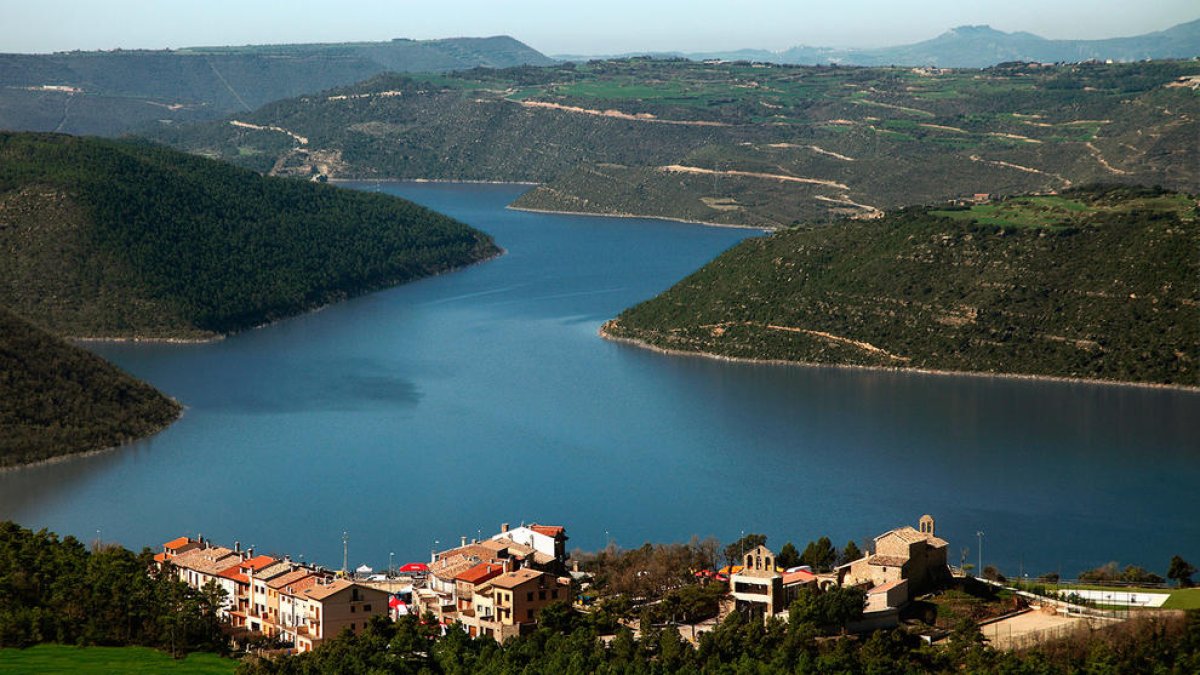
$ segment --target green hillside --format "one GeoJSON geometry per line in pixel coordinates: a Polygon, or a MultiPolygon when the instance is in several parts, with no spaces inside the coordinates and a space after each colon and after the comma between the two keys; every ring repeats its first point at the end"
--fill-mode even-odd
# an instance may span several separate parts
{"type": "Polygon", "coordinates": [[[654,216],[775,228],[852,216],[869,217],[904,206],[982,193],[1011,194],[1061,190],[1098,181],[1160,186],[1185,191],[1200,190],[1200,63],[1190,61],[1046,66],[1014,63],[983,70],[818,67],[635,59],[434,74],[383,75],[361,84],[274,103],[220,122],[150,127],[144,133],[178,148],[279,175],[323,174],[343,178],[413,178],[532,181],[544,183],[514,202],[519,208],[654,216]]]}
{"type": "Polygon", "coordinates": [[[53,135],[0,133],[0,304],[61,336],[203,338],[248,328],[352,295],[400,283],[477,261],[498,252],[489,237],[463,224],[406,201],[384,195],[355,192],[310,182],[265,177],[243,169],[152,145],[53,135]]]}
{"type": "Polygon", "coordinates": [[[68,454],[112,447],[158,431],[172,422],[180,413],[180,406],[148,385],[136,380],[100,358],[50,335],[0,307],[0,468],[68,454]]]}
{"type": "Polygon", "coordinates": [[[880,220],[847,222],[833,227],[794,229],[743,242],[658,297],[630,309],[605,326],[608,334],[665,349],[798,362],[1053,376],[1192,386],[1200,386],[1200,228],[1194,196],[1143,188],[1101,187],[1070,190],[1060,196],[1020,197],[975,206],[903,209],[880,220]]]}
{"type": "Polygon", "coordinates": [[[174,50],[75,51],[50,54],[0,54],[0,129],[27,131],[54,131],[77,134],[119,135],[151,121],[180,122],[215,119],[235,111],[245,112],[271,101],[358,82],[386,71],[434,72],[479,67],[508,67],[525,64],[547,65],[554,61],[509,36],[458,38],[422,41],[403,39],[380,42],[203,47],[174,50]]]}

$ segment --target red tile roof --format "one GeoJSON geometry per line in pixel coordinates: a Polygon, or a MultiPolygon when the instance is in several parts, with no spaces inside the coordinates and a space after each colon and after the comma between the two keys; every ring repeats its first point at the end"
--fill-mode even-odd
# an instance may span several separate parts
{"type": "Polygon", "coordinates": [[[312,575],[293,582],[283,588],[282,592],[289,594],[298,594],[324,580],[324,578],[316,575],[312,575]]]}
{"type": "Polygon", "coordinates": [[[166,553],[160,552],[155,554],[153,558],[155,562],[161,563],[166,560],[166,553]]]}
{"type": "Polygon", "coordinates": [[[265,555],[260,555],[242,562],[240,566],[256,571],[274,564],[280,561],[265,555]]]}
{"type": "Polygon", "coordinates": [[[192,542],[189,537],[182,536],[164,544],[164,549],[171,551],[176,550],[192,542]]]}
{"type": "Polygon", "coordinates": [[[458,581],[462,581],[473,584],[478,584],[493,578],[504,572],[504,565],[488,563],[481,563],[461,573],[454,578],[458,581]]]}
{"type": "Polygon", "coordinates": [[[816,575],[810,572],[802,570],[795,571],[797,572],[788,573],[783,576],[782,583],[785,585],[790,585],[796,583],[807,583],[816,579],[816,575]]]}
{"type": "Polygon", "coordinates": [[[533,524],[529,528],[538,533],[551,537],[556,538],[564,534],[565,530],[564,526],[548,526],[533,524]]]}
{"type": "Polygon", "coordinates": [[[301,568],[282,575],[267,582],[268,587],[274,589],[279,589],[291,585],[300,580],[314,574],[309,570],[301,568]]]}
{"type": "Polygon", "coordinates": [[[248,577],[240,572],[241,565],[234,565],[221,572],[217,575],[241,583],[246,584],[250,583],[248,577]]]}
{"type": "Polygon", "coordinates": [[[495,578],[491,583],[498,588],[513,589],[521,585],[547,575],[543,572],[529,569],[521,569],[514,572],[506,573],[495,578]]]}

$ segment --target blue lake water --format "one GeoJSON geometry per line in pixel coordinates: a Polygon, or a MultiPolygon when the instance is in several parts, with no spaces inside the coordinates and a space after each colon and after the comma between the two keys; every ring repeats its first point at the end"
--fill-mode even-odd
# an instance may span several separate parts
{"type": "Polygon", "coordinates": [[[752,232],[656,221],[522,213],[504,209],[522,187],[399,183],[370,186],[421,202],[490,232],[508,254],[468,269],[355,299],[212,344],[93,344],[91,348],[185,403],[185,417],[155,438],[115,451],[0,475],[0,517],[89,539],[97,535],[137,548],[188,533],[340,566],[342,531],[350,532],[350,563],[385,566],[392,551],[397,562],[425,558],[432,547],[495,531],[501,521],[565,524],[574,547],[597,548],[609,537],[626,546],[712,535],[728,541],[747,531],[766,532],[774,546],[829,535],[840,546],[933,513],[955,560],[977,561],[977,531],[983,531],[983,564],[999,564],[1006,573],[1060,571],[1066,576],[1113,559],[1164,572],[1171,554],[1200,561],[1200,395],[1188,392],[1048,382],[744,364],[667,356],[599,339],[597,327],[629,305],[651,297],[752,232]]]}

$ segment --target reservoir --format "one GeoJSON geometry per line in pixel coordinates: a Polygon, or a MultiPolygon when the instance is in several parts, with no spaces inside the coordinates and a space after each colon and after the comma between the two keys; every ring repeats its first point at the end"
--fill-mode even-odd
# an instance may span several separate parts
{"type": "Polygon", "coordinates": [[[595,549],[611,540],[624,547],[713,535],[728,543],[745,532],[764,532],[773,548],[829,535],[839,548],[932,513],[954,564],[964,560],[998,565],[1006,574],[1060,572],[1065,578],[1112,560],[1164,573],[1174,553],[1200,564],[1200,393],[1010,379],[746,364],[658,354],[598,338],[598,327],[623,309],[657,294],[753,232],[651,220],[522,213],[503,208],[525,189],[519,186],[394,183],[356,186],[405,196],[491,233],[507,255],[469,268],[341,303],[210,344],[89,343],[88,347],[184,403],[186,415],[163,433],[127,448],[0,474],[0,518],[91,540],[97,537],[137,549],[189,534],[341,567],[343,531],[349,533],[350,563],[386,567],[391,552],[399,564],[521,521],[566,525],[571,548],[595,549]]]}

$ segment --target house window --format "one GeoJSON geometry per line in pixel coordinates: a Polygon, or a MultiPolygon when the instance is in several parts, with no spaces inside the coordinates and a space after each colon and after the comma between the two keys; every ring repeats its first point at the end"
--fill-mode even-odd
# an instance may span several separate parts
{"type": "Polygon", "coordinates": [[[351,613],[355,613],[356,611],[356,607],[353,605],[350,606],[350,611],[351,613]]]}
{"type": "Polygon", "coordinates": [[[534,610],[532,609],[528,609],[527,612],[527,619],[533,619],[534,615],[534,610]]]}
{"type": "Polygon", "coordinates": [[[533,593],[534,592],[531,591],[527,592],[527,601],[532,601],[533,599],[533,593]]]}
{"type": "Polygon", "coordinates": [[[370,612],[371,610],[371,605],[369,604],[364,604],[363,607],[364,612],[370,612]]]}
{"type": "Polygon", "coordinates": [[[553,590],[551,595],[552,599],[557,599],[558,597],[558,590],[556,589],[554,590],[553,590]]]}
{"type": "Polygon", "coordinates": [[[539,593],[539,600],[545,600],[546,598],[546,594],[545,590],[540,590],[539,593]]]}

